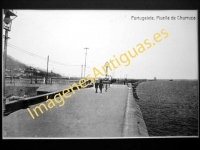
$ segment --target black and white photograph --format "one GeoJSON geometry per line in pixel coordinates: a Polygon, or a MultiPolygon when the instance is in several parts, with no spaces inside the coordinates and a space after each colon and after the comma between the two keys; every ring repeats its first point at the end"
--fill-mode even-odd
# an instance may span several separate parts
{"type": "Polygon", "coordinates": [[[167,138],[198,137],[198,116],[199,112],[198,79],[198,10],[146,10],[68,9],[2,9],[2,116],[2,133],[3,139],[71,139],[144,138],[167,138]]]}

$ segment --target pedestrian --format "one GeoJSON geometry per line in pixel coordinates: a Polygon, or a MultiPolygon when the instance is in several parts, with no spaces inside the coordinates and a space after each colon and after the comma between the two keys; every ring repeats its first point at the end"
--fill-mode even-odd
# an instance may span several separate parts
{"type": "Polygon", "coordinates": [[[105,90],[107,93],[107,82],[105,86],[105,90]]]}
{"type": "Polygon", "coordinates": [[[43,79],[43,83],[45,84],[45,76],[43,79]]]}
{"type": "Polygon", "coordinates": [[[98,93],[98,85],[99,87],[98,79],[96,79],[95,82],[95,86],[96,92],[94,93],[98,93]]]}
{"type": "Polygon", "coordinates": [[[109,88],[112,80],[111,74],[109,77],[109,88]]]}
{"type": "Polygon", "coordinates": [[[100,93],[102,93],[103,83],[102,84],[102,79],[100,79],[99,87],[100,91],[100,93]]]}

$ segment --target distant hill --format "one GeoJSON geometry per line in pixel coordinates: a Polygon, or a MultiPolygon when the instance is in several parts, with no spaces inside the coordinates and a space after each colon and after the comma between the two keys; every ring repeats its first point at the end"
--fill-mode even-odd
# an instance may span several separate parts
{"type": "Polygon", "coordinates": [[[14,58],[8,55],[7,54],[6,68],[6,69],[11,70],[9,69],[13,70],[16,69],[14,70],[19,69],[17,70],[22,69],[23,70],[28,67],[28,66],[18,60],[17,60],[14,58]]]}
{"type": "MultiPolygon", "coordinates": [[[[7,55],[6,68],[6,75],[8,76],[12,75],[11,76],[15,75],[13,76],[19,76],[23,74],[25,74],[23,73],[27,71],[24,71],[28,69],[31,67],[18,60],[9,55],[7,55]]],[[[41,73],[37,73],[37,76],[45,76],[46,70],[42,69],[40,69],[37,67],[38,68],[34,68],[39,72],[41,73]]],[[[56,77],[61,77],[61,75],[56,73],[51,74],[56,77]]],[[[35,73],[34,75],[36,75],[35,73]]]]}

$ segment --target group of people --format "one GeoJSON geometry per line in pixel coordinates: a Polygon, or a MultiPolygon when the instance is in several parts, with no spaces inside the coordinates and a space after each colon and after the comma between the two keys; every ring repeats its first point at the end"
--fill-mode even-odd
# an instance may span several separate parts
{"type": "MultiPolygon", "coordinates": [[[[100,93],[102,93],[102,90],[104,85],[102,81],[102,79],[98,80],[95,81],[95,86],[96,92],[94,93],[98,93],[98,87],[100,89],[100,93]]],[[[105,90],[107,93],[107,84],[105,84],[105,90]]]]}

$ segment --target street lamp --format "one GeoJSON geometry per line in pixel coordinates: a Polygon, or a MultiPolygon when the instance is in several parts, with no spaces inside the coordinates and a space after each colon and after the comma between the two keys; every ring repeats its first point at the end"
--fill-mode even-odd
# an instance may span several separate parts
{"type": "Polygon", "coordinates": [[[5,14],[4,21],[4,26],[5,32],[4,39],[5,37],[4,50],[4,54],[3,56],[4,60],[3,58],[4,62],[3,60],[4,65],[3,70],[3,76],[4,84],[3,88],[4,88],[3,94],[4,98],[4,112],[5,110],[5,99],[6,101],[5,92],[5,75],[6,67],[7,51],[7,40],[9,39],[8,35],[8,31],[11,31],[12,21],[13,20],[18,16],[12,11],[14,10],[8,9],[4,9],[4,16],[5,14]]]}
{"type": "Polygon", "coordinates": [[[11,31],[12,22],[17,16],[12,9],[4,9],[4,15],[5,13],[4,22],[4,29],[8,31],[11,31]]]}
{"type": "Polygon", "coordinates": [[[87,48],[83,48],[86,49],[85,58],[85,64],[84,73],[84,77],[85,79],[86,67],[86,61],[87,53],[87,49],[90,49],[86,47],[87,48]]]}
{"type": "Polygon", "coordinates": [[[108,76],[108,67],[109,63],[107,62],[105,63],[106,67],[106,73],[105,77],[107,80],[108,76]]]}

